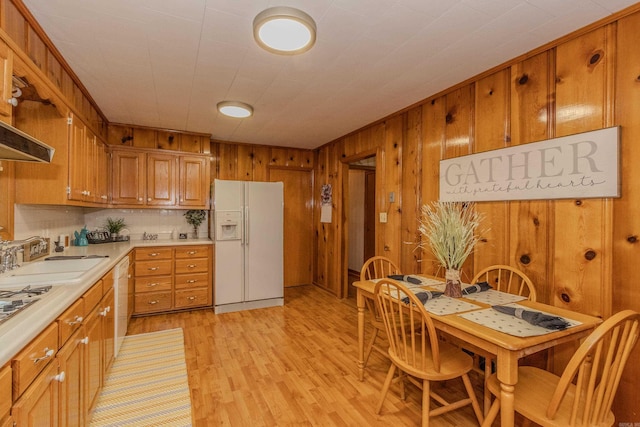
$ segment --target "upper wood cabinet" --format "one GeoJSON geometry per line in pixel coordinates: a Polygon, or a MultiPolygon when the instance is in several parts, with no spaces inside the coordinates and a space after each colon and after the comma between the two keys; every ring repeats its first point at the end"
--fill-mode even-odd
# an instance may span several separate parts
{"type": "Polygon", "coordinates": [[[93,131],[76,118],[72,118],[69,133],[69,187],[68,194],[69,200],[73,200],[104,204],[108,203],[108,166],[106,148],[104,144],[98,140],[93,131]]]}
{"type": "Polygon", "coordinates": [[[8,102],[12,97],[12,84],[13,62],[13,53],[4,42],[0,41],[0,118],[5,121],[9,121],[12,113],[12,105],[8,102]]]}
{"type": "Polygon", "coordinates": [[[198,208],[207,209],[209,201],[209,187],[210,183],[209,158],[203,155],[192,155],[186,156],[158,150],[142,150],[120,147],[111,149],[112,157],[112,204],[117,205],[130,205],[152,207],[198,208]]]}

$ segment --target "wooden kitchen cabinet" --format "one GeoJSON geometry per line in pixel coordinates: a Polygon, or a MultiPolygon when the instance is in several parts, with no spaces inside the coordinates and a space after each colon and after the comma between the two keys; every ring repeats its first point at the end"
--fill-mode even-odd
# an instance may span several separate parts
{"type": "Polygon", "coordinates": [[[16,402],[12,408],[12,415],[17,426],[42,426],[57,427],[59,424],[59,383],[63,378],[58,372],[58,366],[57,359],[53,359],[40,374],[16,402]]]}
{"type": "Polygon", "coordinates": [[[180,156],[179,159],[180,188],[178,205],[182,207],[207,209],[209,204],[210,182],[210,176],[209,159],[201,156],[180,156]]]}
{"type": "Polygon", "coordinates": [[[85,337],[84,332],[84,328],[80,328],[75,332],[61,348],[58,353],[57,357],[59,365],[59,372],[64,372],[65,376],[64,381],[60,382],[59,389],[60,416],[59,417],[61,427],[68,427],[85,425],[85,414],[83,406],[83,390],[85,378],[84,371],[85,347],[88,341],[85,337]]]}
{"type": "Polygon", "coordinates": [[[58,324],[55,322],[50,325],[19,353],[12,359],[13,381],[13,399],[15,400],[23,394],[33,381],[47,366],[54,358],[58,348],[58,324]]]}
{"type": "Polygon", "coordinates": [[[210,178],[209,157],[202,155],[192,155],[184,156],[177,153],[157,150],[145,150],[119,147],[111,149],[112,157],[112,203],[118,205],[128,205],[142,207],[189,208],[196,208],[207,209],[209,202],[209,192],[210,178]]]}
{"type": "Polygon", "coordinates": [[[108,161],[106,147],[86,125],[76,117],[71,116],[70,120],[69,141],[69,185],[68,196],[69,200],[73,200],[99,204],[106,204],[108,200],[108,161]]]}
{"type": "Polygon", "coordinates": [[[0,425],[2,425],[2,421],[8,418],[10,412],[12,400],[12,371],[10,365],[6,365],[0,369],[0,425]]]}
{"type": "Polygon", "coordinates": [[[189,246],[141,248],[136,249],[135,260],[135,309],[134,314],[138,315],[201,307],[212,306],[212,245],[189,245],[189,246]]]}

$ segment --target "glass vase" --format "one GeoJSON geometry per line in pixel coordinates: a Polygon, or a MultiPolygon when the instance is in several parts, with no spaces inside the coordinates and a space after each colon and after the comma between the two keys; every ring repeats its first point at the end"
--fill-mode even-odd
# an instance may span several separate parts
{"type": "Polygon", "coordinates": [[[445,275],[445,279],[446,287],[445,285],[444,295],[450,297],[454,298],[458,298],[462,297],[462,291],[460,277],[460,270],[452,269],[447,269],[445,275]]]}

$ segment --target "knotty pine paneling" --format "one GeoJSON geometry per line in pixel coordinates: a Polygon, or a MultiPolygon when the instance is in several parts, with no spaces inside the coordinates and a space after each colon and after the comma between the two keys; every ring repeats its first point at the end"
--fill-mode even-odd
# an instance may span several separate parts
{"type": "MultiPolygon", "coordinates": [[[[443,155],[443,159],[447,159],[464,155],[470,154],[472,149],[474,136],[473,129],[474,99],[474,83],[464,86],[446,95],[445,136],[443,155]]],[[[461,276],[463,280],[471,280],[474,272],[473,257],[469,257],[462,267],[462,272],[461,276]]]]}
{"type": "MultiPolygon", "coordinates": [[[[551,59],[552,53],[547,51],[517,63],[511,66],[510,117],[510,137],[512,146],[549,139],[549,128],[555,104],[550,95],[552,92],[550,88],[555,75],[551,70],[551,59]]],[[[550,223],[549,212],[551,201],[509,201],[510,210],[509,225],[509,264],[518,267],[531,279],[536,288],[538,301],[549,303],[549,265],[551,258],[549,243],[550,223]]]]}
{"type": "Polygon", "coordinates": [[[415,249],[420,240],[418,229],[418,219],[420,214],[421,198],[421,172],[422,155],[420,142],[422,127],[422,107],[416,107],[407,112],[405,127],[405,141],[402,152],[402,188],[396,198],[399,202],[401,210],[401,230],[400,265],[401,271],[412,272],[420,272],[420,251],[415,249]]]}
{"type": "MultiPolygon", "coordinates": [[[[439,163],[443,155],[445,139],[446,117],[446,98],[443,96],[431,100],[422,106],[422,138],[421,142],[422,148],[421,204],[429,204],[438,200],[439,194],[439,163]]],[[[439,269],[439,265],[428,246],[420,250],[421,262],[421,266],[420,271],[426,274],[436,275],[439,269]]],[[[421,243],[427,244],[426,240],[421,240],[421,243]]]]}
{"type": "MultiPolygon", "coordinates": [[[[509,145],[509,123],[510,87],[509,82],[510,76],[509,69],[503,69],[480,80],[475,84],[474,145],[474,153],[503,148],[509,145]]],[[[500,264],[509,264],[508,255],[508,249],[510,231],[508,225],[509,206],[508,202],[496,201],[477,203],[476,208],[484,217],[479,230],[483,239],[478,245],[473,255],[475,269],[472,276],[478,271],[491,265],[500,264]]]]}
{"type": "Polygon", "coordinates": [[[219,157],[218,166],[218,178],[225,180],[237,180],[238,160],[238,145],[234,144],[223,144],[218,144],[218,159],[219,157]]]}
{"type": "MultiPolygon", "coordinates": [[[[621,126],[621,169],[623,173],[621,184],[621,198],[613,200],[613,225],[612,312],[630,308],[640,312],[640,293],[636,278],[638,260],[640,260],[640,216],[632,213],[640,213],[640,173],[633,173],[640,162],[640,147],[637,142],[640,141],[640,49],[638,49],[638,34],[640,34],[640,12],[619,21],[617,25],[617,41],[615,103],[615,124],[621,126]]],[[[614,410],[618,423],[628,423],[640,420],[640,394],[634,392],[637,388],[637,380],[640,376],[640,365],[636,363],[628,363],[614,402],[614,410]]],[[[640,346],[636,346],[629,360],[636,361],[640,360],[640,346]]]]}
{"type": "Polygon", "coordinates": [[[380,188],[384,197],[379,198],[379,206],[380,212],[387,212],[387,224],[381,224],[381,232],[375,234],[378,241],[378,254],[382,250],[381,254],[391,259],[395,264],[400,265],[401,249],[402,242],[401,235],[402,198],[401,193],[402,167],[403,116],[397,116],[385,121],[385,133],[383,169],[380,174],[383,182],[380,188]],[[395,202],[390,202],[390,193],[394,193],[395,202]]]}
{"type": "MultiPolygon", "coordinates": [[[[607,224],[611,202],[601,199],[584,200],[559,200],[554,202],[554,227],[553,288],[550,302],[559,306],[592,315],[607,317],[610,313],[610,277],[605,277],[612,253],[611,248],[606,245],[612,224],[607,224]]],[[[605,98],[608,94],[607,63],[615,59],[609,54],[605,28],[601,28],[559,45],[556,50],[556,97],[555,136],[563,136],[601,128],[606,125],[605,98]]]]}
{"type": "Polygon", "coordinates": [[[269,176],[269,164],[271,156],[271,151],[269,147],[261,146],[254,146],[253,151],[253,180],[263,182],[270,181],[269,176]]]}
{"type": "Polygon", "coordinates": [[[235,179],[243,181],[253,181],[253,160],[254,156],[253,147],[249,145],[237,145],[237,166],[236,175],[235,179]]]}
{"type": "Polygon", "coordinates": [[[314,198],[317,202],[314,207],[315,221],[315,234],[317,253],[315,260],[314,284],[326,289],[328,288],[328,255],[329,251],[328,246],[328,224],[320,222],[321,205],[319,199],[322,185],[326,184],[330,184],[328,173],[328,166],[330,151],[330,145],[326,145],[318,150],[317,158],[317,162],[315,170],[314,191],[313,189],[314,198]]]}

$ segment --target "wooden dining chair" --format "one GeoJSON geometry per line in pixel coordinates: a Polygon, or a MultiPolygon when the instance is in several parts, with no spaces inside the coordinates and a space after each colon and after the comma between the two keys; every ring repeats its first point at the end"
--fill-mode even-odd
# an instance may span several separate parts
{"type": "MultiPolygon", "coordinates": [[[[516,295],[525,296],[532,301],[536,301],[536,290],[531,280],[523,272],[516,268],[506,265],[493,265],[485,268],[478,272],[474,277],[471,282],[473,284],[486,281],[495,290],[516,295]]],[[[496,356],[476,347],[471,348],[468,344],[462,342],[461,346],[467,350],[472,352],[474,356],[474,367],[484,375],[484,412],[486,416],[491,404],[491,395],[488,389],[487,383],[488,379],[492,373],[492,367],[496,356]],[[484,359],[484,367],[481,368],[480,358],[484,359]]]]}
{"type": "Polygon", "coordinates": [[[428,426],[430,418],[468,405],[472,406],[479,423],[482,424],[483,416],[468,375],[473,366],[473,358],[456,347],[440,341],[430,316],[418,298],[403,284],[391,280],[383,279],[376,284],[374,295],[385,329],[389,343],[388,355],[392,363],[385,379],[380,400],[376,411],[379,415],[392,381],[400,381],[401,398],[404,398],[404,380],[408,380],[422,389],[422,426],[428,426]],[[459,377],[462,379],[468,397],[451,403],[435,392],[430,386],[431,382],[451,380],[459,377]],[[431,410],[431,399],[441,405],[431,410]],[[394,380],[395,371],[400,370],[400,375],[394,380]],[[406,296],[407,302],[402,301],[406,296]]]}
{"type": "MultiPolygon", "coordinates": [[[[569,361],[563,373],[559,376],[539,368],[528,366],[518,367],[518,380],[514,392],[514,410],[540,426],[613,426],[615,419],[611,407],[626,363],[633,348],[637,342],[639,333],[638,326],[640,315],[632,310],[625,310],[612,316],[595,329],[583,342],[569,361]]],[[[497,396],[487,416],[488,425],[494,420],[500,408],[500,383],[495,375],[491,375],[488,383],[491,393],[497,396]]]]}
{"type": "MultiPolygon", "coordinates": [[[[385,278],[393,274],[401,274],[400,270],[392,260],[383,256],[375,256],[368,259],[364,264],[360,273],[360,281],[375,279],[385,278]]],[[[365,298],[365,304],[370,314],[370,322],[373,328],[372,336],[365,350],[364,366],[365,368],[372,350],[376,351],[386,358],[387,356],[387,349],[376,345],[376,341],[381,333],[384,337],[385,332],[384,325],[373,299],[365,298]]]]}

